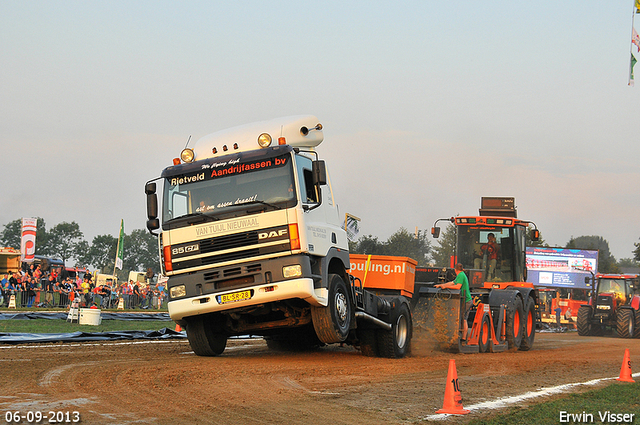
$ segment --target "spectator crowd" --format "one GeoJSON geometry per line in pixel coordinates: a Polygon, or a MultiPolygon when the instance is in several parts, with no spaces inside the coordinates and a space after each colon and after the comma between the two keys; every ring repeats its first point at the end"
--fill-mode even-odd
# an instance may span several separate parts
{"type": "Polygon", "coordinates": [[[16,271],[3,275],[0,284],[0,307],[8,307],[12,295],[15,296],[16,307],[68,308],[71,303],[77,303],[78,307],[85,308],[95,307],[102,308],[118,308],[120,299],[124,300],[122,306],[126,309],[159,309],[166,306],[166,287],[164,283],[160,282],[155,283],[149,278],[146,283],[130,280],[118,285],[116,281],[108,280],[104,283],[96,284],[91,274],[62,277],[59,270],[54,269],[46,271],[41,271],[41,265],[32,265],[25,270],[16,271]]]}

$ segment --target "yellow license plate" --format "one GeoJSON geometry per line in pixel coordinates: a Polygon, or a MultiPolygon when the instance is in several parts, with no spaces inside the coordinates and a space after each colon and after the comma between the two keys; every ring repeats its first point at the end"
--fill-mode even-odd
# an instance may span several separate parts
{"type": "Polygon", "coordinates": [[[252,296],[252,291],[246,290],[247,291],[242,291],[231,293],[220,295],[217,298],[219,304],[223,304],[241,301],[250,299],[252,296]]]}

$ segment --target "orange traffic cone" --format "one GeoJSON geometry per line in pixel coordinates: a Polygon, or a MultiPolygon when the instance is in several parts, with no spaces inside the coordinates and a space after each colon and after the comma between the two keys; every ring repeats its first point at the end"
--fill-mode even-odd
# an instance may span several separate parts
{"type": "Polygon", "coordinates": [[[626,349],[625,352],[621,369],[620,376],[617,380],[625,382],[636,382],[632,378],[630,356],[629,349],[626,349]]]}
{"type": "Polygon", "coordinates": [[[462,402],[462,398],[459,386],[456,368],[454,359],[450,359],[444,398],[443,408],[437,411],[436,413],[458,414],[466,414],[471,411],[463,409],[462,402]]]}
{"type": "Polygon", "coordinates": [[[181,326],[178,324],[176,324],[175,331],[176,332],[181,332],[182,330],[181,326]]]}

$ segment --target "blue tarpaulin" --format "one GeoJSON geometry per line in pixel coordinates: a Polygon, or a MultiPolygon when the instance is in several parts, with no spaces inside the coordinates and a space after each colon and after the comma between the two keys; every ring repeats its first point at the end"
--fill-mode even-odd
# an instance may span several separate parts
{"type": "Polygon", "coordinates": [[[186,332],[177,332],[168,328],[164,328],[157,331],[119,331],[90,333],[86,332],[58,333],[41,334],[25,333],[0,333],[0,343],[11,344],[58,342],[76,342],[99,341],[136,340],[137,339],[157,339],[186,338],[186,332]]]}

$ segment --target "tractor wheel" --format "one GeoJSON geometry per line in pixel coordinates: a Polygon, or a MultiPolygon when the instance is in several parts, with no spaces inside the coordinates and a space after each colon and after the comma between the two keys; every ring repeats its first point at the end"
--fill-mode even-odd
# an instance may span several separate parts
{"type": "Polygon", "coordinates": [[[210,316],[205,318],[196,318],[188,321],[186,331],[189,342],[196,355],[201,356],[216,356],[221,354],[225,350],[227,339],[227,335],[216,329],[210,316]]]}
{"type": "Polygon", "coordinates": [[[635,323],[634,314],[633,310],[624,308],[626,309],[619,309],[617,312],[617,333],[619,337],[624,338],[632,338],[634,335],[634,331],[635,323]]]}
{"type": "Polygon", "coordinates": [[[396,307],[391,311],[390,316],[392,327],[390,331],[382,330],[378,330],[377,335],[379,356],[389,358],[401,358],[410,352],[410,347],[412,327],[412,323],[411,314],[408,306],[404,303],[397,302],[396,307]]]}
{"type": "Polygon", "coordinates": [[[536,320],[536,316],[535,303],[533,297],[528,297],[527,304],[524,309],[524,333],[522,341],[519,349],[523,351],[528,351],[533,347],[535,336],[536,320]]]}
{"type": "Polygon", "coordinates": [[[635,320],[634,334],[634,338],[640,338],[640,310],[634,310],[635,320]]]}
{"type": "Polygon", "coordinates": [[[360,349],[363,355],[370,357],[375,357],[379,356],[379,353],[377,344],[377,330],[368,328],[364,329],[358,328],[357,333],[358,338],[360,342],[360,349]]]}
{"type": "Polygon", "coordinates": [[[524,310],[522,298],[520,296],[516,296],[514,304],[512,308],[508,309],[507,313],[506,328],[506,335],[509,349],[515,348],[519,348],[522,342],[524,331],[524,310]]]}
{"type": "Polygon", "coordinates": [[[342,342],[346,340],[351,326],[353,311],[346,286],[342,278],[336,274],[329,274],[329,294],[328,305],[325,307],[312,307],[311,311],[312,315],[312,320],[315,331],[320,341],[326,344],[342,342]]]}
{"type": "Polygon", "coordinates": [[[591,314],[592,310],[590,306],[581,306],[578,311],[577,318],[577,331],[580,336],[586,336],[593,335],[595,330],[591,324],[591,314]]]}
{"type": "Polygon", "coordinates": [[[479,352],[483,353],[488,352],[490,347],[491,341],[491,330],[492,324],[489,315],[484,314],[480,327],[479,336],[479,352]]]}

